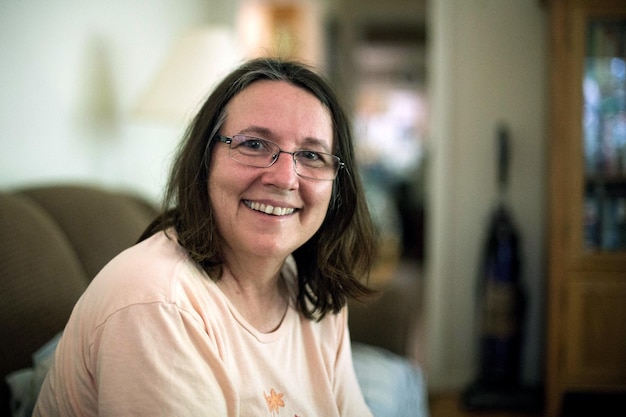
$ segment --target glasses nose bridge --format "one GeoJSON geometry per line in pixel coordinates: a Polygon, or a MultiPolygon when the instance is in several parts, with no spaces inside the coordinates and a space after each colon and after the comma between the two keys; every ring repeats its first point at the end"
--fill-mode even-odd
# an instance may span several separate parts
{"type": "Polygon", "coordinates": [[[278,160],[281,154],[283,153],[291,155],[291,157],[295,170],[297,161],[296,160],[296,155],[297,151],[289,152],[291,151],[287,151],[280,149],[277,145],[277,151],[273,153],[272,157],[272,161],[270,165],[271,166],[275,164],[278,160]]]}

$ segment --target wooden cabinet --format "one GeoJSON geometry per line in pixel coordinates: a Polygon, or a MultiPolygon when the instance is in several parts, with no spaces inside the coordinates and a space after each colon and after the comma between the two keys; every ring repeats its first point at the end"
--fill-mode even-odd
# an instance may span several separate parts
{"type": "Polygon", "coordinates": [[[547,416],[559,416],[564,394],[568,392],[626,392],[626,0],[553,0],[548,2],[551,18],[551,70],[550,93],[551,105],[549,211],[549,284],[547,302],[548,322],[547,376],[547,416]]]}

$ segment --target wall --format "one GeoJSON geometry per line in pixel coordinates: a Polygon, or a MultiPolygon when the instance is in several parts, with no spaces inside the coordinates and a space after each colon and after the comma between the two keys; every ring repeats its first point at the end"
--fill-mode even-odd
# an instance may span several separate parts
{"type": "Polygon", "coordinates": [[[7,0],[0,2],[0,128],[0,188],[61,181],[81,181],[134,190],[152,199],[157,199],[164,183],[170,155],[182,131],[182,126],[160,124],[153,121],[137,119],[133,114],[133,108],[175,43],[185,31],[199,25],[214,23],[233,23],[236,3],[216,0],[120,0],[94,1],[72,0],[7,0]]]}
{"type": "Polygon", "coordinates": [[[547,12],[538,1],[516,0],[432,0],[429,9],[429,82],[432,104],[431,170],[429,184],[429,233],[427,246],[429,255],[426,276],[427,365],[431,388],[462,388],[475,378],[476,359],[475,314],[476,281],[480,254],[489,216],[497,200],[495,152],[495,127],[500,120],[509,124],[512,143],[511,177],[508,202],[521,233],[523,253],[523,281],[530,295],[526,344],[524,348],[524,381],[536,384],[542,377],[543,313],[545,200],[546,172],[545,160],[546,142],[546,76],[547,12]]]}

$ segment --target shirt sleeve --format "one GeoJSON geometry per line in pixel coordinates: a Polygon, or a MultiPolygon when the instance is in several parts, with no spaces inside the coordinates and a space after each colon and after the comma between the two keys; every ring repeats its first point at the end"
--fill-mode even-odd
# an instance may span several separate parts
{"type": "Polygon", "coordinates": [[[90,350],[91,369],[95,372],[94,378],[98,395],[98,416],[171,416],[175,415],[196,416],[238,416],[234,399],[235,391],[221,362],[214,342],[210,339],[201,322],[190,312],[182,310],[174,304],[156,302],[130,306],[115,313],[99,327],[90,350]]]}

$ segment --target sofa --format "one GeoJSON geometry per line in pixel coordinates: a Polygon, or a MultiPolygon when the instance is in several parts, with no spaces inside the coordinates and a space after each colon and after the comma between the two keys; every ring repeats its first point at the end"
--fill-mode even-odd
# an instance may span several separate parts
{"type": "MultiPolygon", "coordinates": [[[[19,411],[27,408],[24,402],[33,401],[55,346],[74,305],[91,280],[104,265],[119,252],[135,243],[138,237],[156,214],[155,207],[135,194],[87,184],[61,184],[36,186],[0,191],[0,341],[0,415],[17,416],[19,411]],[[18,380],[32,388],[29,399],[16,384],[18,380]]],[[[426,392],[421,370],[406,357],[411,325],[414,318],[411,312],[412,295],[403,288],[386,288],[379,300],[367,305],[351,305],[350,328],[353,341],[355,368],[366,399],[377,417],[388,416],[424,417],[427,413],[426,392]],[[400,402],[388,393],[401,394],[406,397],[400,402]]]]}

